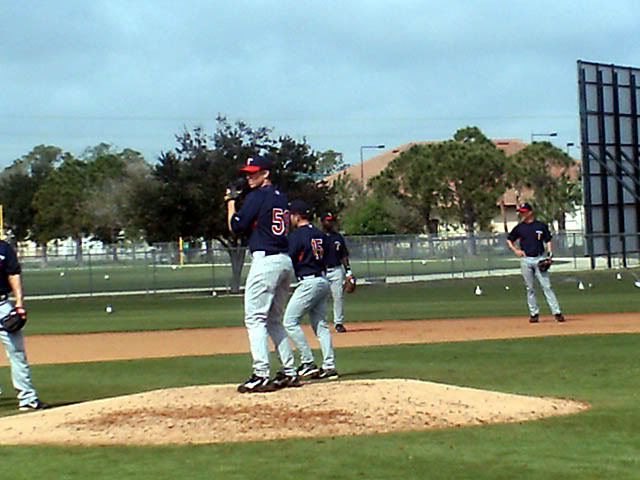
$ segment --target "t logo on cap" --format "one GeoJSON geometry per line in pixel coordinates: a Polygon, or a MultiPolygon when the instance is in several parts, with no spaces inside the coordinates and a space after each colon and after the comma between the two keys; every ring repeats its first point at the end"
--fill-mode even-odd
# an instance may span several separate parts
{"type": "Polygon", "coordinates": [[[262,170],[270,170],[271,166],[271,162],[263,156],[255,155],[254,156],[248,157],[245,163],[245,166],[240,169],[240,172],[245,173],[255,173],[262,170]]]}

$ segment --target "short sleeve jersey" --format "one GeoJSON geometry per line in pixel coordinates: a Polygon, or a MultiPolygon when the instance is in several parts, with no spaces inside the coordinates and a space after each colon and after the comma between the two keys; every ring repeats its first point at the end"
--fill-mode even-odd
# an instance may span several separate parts
{"type": "Polygon", "coordinates": [[[15,251],[7,242],[0,240],[0,294],[7,294],[11,292],[11,287],[8,281],[8,276],[13,275],[21,274],[21,266],[17,258],[15,251]]]}
{"type": "Polygon", "coordinates": [[[340,233],[334,232],[324,234],[326,241],[325,254],[325,260],[327,267],[333,268],[342,264],[342,259],[349,255],[344,237],[340,233]]]}
{"type": "Polygon", "coordinates": [[[545,251],[544,244],[550,241],[552,237],[546,224],[535,219],[533,222],[529,223],[522,222],[515,226],[508,235],[508,239],[513,242],[519,241],[520,247],[528,257],[535,257],[543,255],[545,251]]]}
{"type": "Polygon", "coordinates": [[[308,275],[313,275],[321,273],[325,271],[326,267],[324,259],[325,251],[325,235],[313,225],[309,224],[298,228],[289,235],[289,254],[292,260],[296,276],[300,277],[308,275]]]}
{"type": "Polygon", "coordinates": [[[249,239],[248,244],[251,252],[264,251],[270,254],[279,253],[287,253],[287,236],[289,229],[289,218],[288,201],[286,195],[272,185],[268,185],[251,191],[247,196],[240,210],[231,218],[231,227],[234,233],[248,235],[249,239]]]}

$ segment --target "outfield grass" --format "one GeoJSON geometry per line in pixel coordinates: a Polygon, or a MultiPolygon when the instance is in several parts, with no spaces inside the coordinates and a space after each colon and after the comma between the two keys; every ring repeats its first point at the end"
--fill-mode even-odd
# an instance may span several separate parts
{"type": "MultiPolygon", "coordinates": [[[[229,265],[195,264],[185,266],[142,264],[127,265],[109,264],[99,264],[80,267],[67,267],[36,269],[24,269],[23,273],[24,281],[30,295],[56,295],[99,292],[134,291],[150,291],[170,289],[205,288],[227,288],[231,282],[231,269],[229,265]]],[[[364,261],[352,260],[352,268],[360,278],[384,278],[390,276],[402,276],[467,272],[518,267],[518,258],[486,258],[478,256],[469,258],[433,260],[364,261]]],[[[241,278],[242,284],[246,279],[250,265],[248,261],[244,267],[241,278]]]]}
{"type": "MultiPolygon", "coordinates": [[[[158,295],[124,296],[55,300],[35,300],[28,302],[30,318],[26,334],[77,333],[116,331],[134,331],[235,326],[243,326],[243,311],[242,298],[237,296],[210,297],[204,294],[182,294],[178,295],[158,295]],[[115,306],[116,314],[109,315],[104,311],[107,304],[115,306]]],[[[520,275],[467,279],[446,280],[417,283],[359,287],[356,293],[346,297],[346,318],[348,323],[365,321],[408,319],[459,318],[470,317],[528,315],[523,283],[520,275]],[[479,283],[485,294],[476,297],[474,291],[479,283]]],[[[554,288],[565,313],[569,315],[594,312],[621,312],[638,311],[640,289],[633,286],[633,278],[626,272],[622,281],[615,280],[615,271],[553,275],[554,288]],[[583,292],[576,287],[579,279],[587,286],[583,292]]],[[[543,315],[549,313],[544,298],[540,292],[539,299],[543,315]]]]}
{"type": "MultiPolygon", "coordinates": [[[[509,392],[572,398],[590,402],[593,408],[586,413],[536,422],[359,437],[344,437],[204,446],[71,448],[47,447],[1,447],[3,476],[14,479],[50,478],[63,479],[157,479],[174,478],[197,479],[297,479],[301,478],[434,479],[616,479],[638,478],[640,470],[640,415],[638,391],[640,364],[639,335],[604,335],[346,349],[338,350],[338,363],[345,378],[416,378],[509,392]]],[[[33,367],[33,375],[44,399],[58,405],[164,387],[240,381],[249,371],[248,355],[214,356],[33,367]]],[[[1,397],[0,414],[15,413],[15,400],[1,397]]],[[[6,388],[9,376],[7,367],[0,370],[2,386],[6,388]]]]}

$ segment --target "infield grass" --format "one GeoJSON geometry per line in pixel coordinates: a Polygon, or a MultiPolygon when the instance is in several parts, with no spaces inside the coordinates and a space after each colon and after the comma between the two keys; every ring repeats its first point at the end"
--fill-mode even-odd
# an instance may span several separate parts
{"type": "MultiPolygon", "coordinates": [[[[33,300],[28,302],[30,318],[26,334],[79,333],[117,331],[133,331],[243,326],[243,301],[241,296],[212,296],[201,294],[173,294],[169,295],[147,295],[54,300],[33,300]],[[114,314],[105,313],[106,304],[112,304],[116,310],[114,314]]],[[[520,276],[501,276],[478,279],[455,279],[416,283],[386,285],[382,284],[359,287],[355,294],[346,296],[346,323],[364,321],[457,318],[528,315],[524,287],[520,276]],[[477,296],[473,293],[477,284],[481,286],[484,295],[477,296]]],[[[614,271],[553,275],[554,288],[564,312],[568,315],[594,312],[636,312],[640,303],[640,289],[634,286],[633,277],[626,272],[622,280],[616,280],[614,271]],[[583,282],[586,290],[577,290],[578,280],[583,282]]],[[[546,316],[549,312],[543,296],[538,294],[541,311],[546,316]]]]}
{"type": "MultiPolygon", "coordinates": [[[[403,479],[627,479],[638,478],[640,467],[640,417],[638,379],[640,375],[640,335],[603,335],[345,349],[338,350],[338,362],[344,378],[414,378],[515,393],[573,398],[590,402],[593,408],[585,413],[535,422],[358,437],[344,437],[201,446],[69,448],[55,447],[0,447],[5,478],[100,479],[266,479],[332,478],[403,479]]],[[[213,356],[33,367],[34,379],[44,399],[58,405],[166,387],[213,383],[239,382],[249,371],[248,355],[213,356]]],[[[15,400],[0,396],[0,415],[15,413],[15,400]]],[[[2,368],[0,377],[3,387],[7,387],[8,368],[2,368]]]]}

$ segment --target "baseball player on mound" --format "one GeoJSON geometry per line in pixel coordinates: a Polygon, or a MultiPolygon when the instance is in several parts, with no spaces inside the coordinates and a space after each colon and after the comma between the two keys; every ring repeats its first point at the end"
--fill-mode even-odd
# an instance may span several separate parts
{"type": "Polygon", "coordinates": [[[21,411],[39,410],[48,408],[48,405],[40,401],[31,379],[30,367],[27,361],[22,328],[26,322],[26,311],[24,307],[21,274],[21,267],[14,249],[6,242],[0,239],[0,318],[4,320],[12,313],[22,318],[20,325],[13,331],[9,331],[3,326],[0,330],[0,338],[5,348],[11,369],[12,383],[17,392],[18,408],[21,411]],[[14,303],[9,300],[9,293],[13,293],[14,303]]]}
{"type": "Polygon", "coordinates": [[[331,284],[331,296],[333,300],[333,319],[335,330],[339,333],[344,333],[347,331],[344,325],[344,283],[346,278],[353,276],[349,261],[349,255],[345,240],[343,236],[335,230],[335,217],[330,211],[322,215],[321,220],[322,226],[325,233],[325,262],[327,266],[327,277],[331,284]]]}
{"type": "Polygon", "coordinates": [[[253,362],[253,373],[250,378],[238,386],[239,393],[266,392],[285,387],[299,385],[292,348],[282,323],[282,319],[293,274],[293,267],[288,252],[287,234],[289,229],[289,213],[287,196],[272,185],[270,174],[271,162],[261,156],[254,156],[247,159],[245,166],[240,170],[246,177],[250,190],[239,212],[236,212],[235,198],[231,198],[232,191],[228,189],[225,197],[229,230],[236,234],[249,234],[248,244],[253,259],[246,282],[244,300],[245,320],[253,362]],[[272,338],[284,369],[278,372],[274,379],[270,380],[270,369],[268,336],[272,338]]]}
{"type": "Polygon", "coordinates": [[[551,258],[553,253],[552,248],[551,236],[548,226],[543,222],[536,220],[532,206],[528,203],[523,203],[516,209],[523,220],[508,234],[507,243],[509,247],[521,260],[521,271],[526,285],[528,306],[530,314],[530,323],[539,323],[539,309],[536,297],[534,280],[536,277],[542,287],[547,302],[557,322],[564,322],[565,320],[555,294],[551,287],[550,275],[548,270],[541,270],[539,264],[542,260],[551,258]],[[519,241],[519,247],[514,244],[519,241]],[[547,250],[549,255],[544,255],[547,250]]]}
{"type": "Polygon", "coordinates": [[[305,201],[296,200],[290,204],[291,224],[295,229],[289,236],[289,254],[292,259],[296,276],[299,283],[287,306],[284,316],[284,325],[288,334],[301,356],[301,364],[297,371],[300,378],[312,378],[331,379],[338,378],[330,330],[326,319],[327,301],[330,290],[330,284],[326,277],[326,267],[324,261],[324,251],[325,235],[310,223],[310,207],[305,201]],[[323,357],[322,368],[318,368],[314,360],[312,351],[300,326],[301,319],[308,312],[313,330],[319,341],[323,357]]]}

